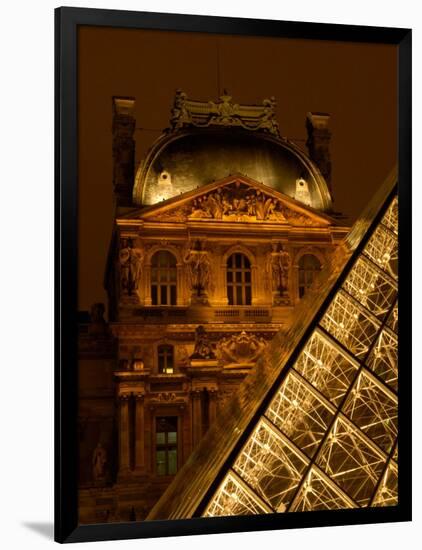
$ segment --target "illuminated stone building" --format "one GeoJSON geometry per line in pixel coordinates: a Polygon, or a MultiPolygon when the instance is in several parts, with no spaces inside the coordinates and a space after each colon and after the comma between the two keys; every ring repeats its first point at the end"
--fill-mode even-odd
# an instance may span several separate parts
{"type": "Polygon", "coordinates": [[[177,91],[168,129],[153,143],[135,173],[134,99],[113,98],[113,140],[115,211],[114,229],[104,281],[109,297],[109,324],[103,322],[101,305],[94,306],[90,324],[82,325],[80,339],[80,518],[82,522],[143,520],[223,409],[235,405],[236,390],[277,333],[290,329],[297,307],[322,268],[327,265],[349,229],[332,208],[329,115],[309,112],[306,120],[308,153],[281,135],[275,116],[275,99],[264,100],[261,105],[237,105],[226,92],[217,102],[190,101],[183,92],[177,91]]]}
{"type": "Polygon", "coordinates": [[[301,305],[302,309],[287,334],[278,334],[264,352],[250,377],[240,386],[236,398],[236,408],[231,411],[225,409],[191,456],[183,469],[149,515],[148,519],[225,516],[393,506],[398,504],[398,363],[397,350],[398,314],[398,209],[395,179],[386,182],[370,208],[358,221],[333,260],[330,270],[318,280],[301,305]],[[280,350],[287,335],[290,342],[280,350]]]}

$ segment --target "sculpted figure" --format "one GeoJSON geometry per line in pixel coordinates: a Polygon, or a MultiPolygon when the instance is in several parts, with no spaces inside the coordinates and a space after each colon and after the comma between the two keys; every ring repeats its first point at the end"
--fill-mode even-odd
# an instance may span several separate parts
{"type": "Polygon", "coordinates": [[[100,442],[99,442],[94,450],[92,458],[92,472],[94,481],[98,481],[104,479],[105,475],[105,465],[107,461],[107,455],[106,451],[100,442]]]}
{"type": "Polygon", "coordinates": [[[203,326],[199,325],[195,331],[195,345],[193,354],[190,357],[190,359],[215,359],[215,354],[212,347],[211,343],[205,330],[203,326]]]}
{"type": "Polygon", "coordinates": [[[122,243],[122,247],[119,253],[120,273],[120,278],[122,291],[130,295],[137,289],[141,271],[144,254],[142,249],[132,247],[132,241],[129,239],[123,239],[122,243]]]}
{"type": "Polygon", "coordinates": [[[288,279],[291,262],[290,254],[281,246],[279,254],[280,271],[281,275],[280,281],[281,293],[287,292],[288,286],[288,279]]]}
{"type": "Polygon", "coordinates": [[[288,280],[291,263],[290,255],[280,244],[280,248],[278,251],[278,244],[273,242],[273,249],[269,255],[267,263],[267,275],[271,283],[271,288],[273,292],[274,300],[274,304],[285,303],[289,301],[288,294],[288,280]]]}
{"type": "Polygon", "coordinates": [[[211,286],[211,262],[207,251],[203,249],[203,243],[198,240],[192,248],[189,243],[188,245],[183,259],[188,269],[187,269],[189,284],[192,291],[197,297],[206,296],[207,292],[211,286]]]}
{"type": "Polygon", "coordinates": [[[183,124],[190,121],[190,116],[185,104],[187,97],[186,93],[185,93],[179,89],[176,92],[173,108],[171,112],[171,120],[170,120],[173,130],[177,130],[184,126],[183,124]]]}

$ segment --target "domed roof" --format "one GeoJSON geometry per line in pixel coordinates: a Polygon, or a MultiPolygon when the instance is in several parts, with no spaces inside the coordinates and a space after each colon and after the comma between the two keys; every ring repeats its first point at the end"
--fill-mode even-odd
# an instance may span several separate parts
{"type": "MultiPolygon", "coordinates": [[[[272,188],[322,211],[330,211],[332,203],[327,184],[315,164],[293,143],[278,136],[278,126],[272,121],[272,131],[268,131],[268,117],[254,132],[239,118],[225,116],[225,124],[214,115],[212,122],[205,125],[201,119],[196,125],[190,111],[189,116],[189,124],[184,124],[163,135],[154,143],[137,172],[133,196],[136,205],[150,205],[208,184],[236,173],[241,173],[272,188]]],[[[255,115],[255,120],[263,121],[263,117],[259,118],[255,115]]],[[[248,112],[250,126],[252,118],[248,112]]],[[[204,108],[199,114],[203,117],[204,108]]],[[[246,107],[233,106],[239,109],[246,107]]]]}

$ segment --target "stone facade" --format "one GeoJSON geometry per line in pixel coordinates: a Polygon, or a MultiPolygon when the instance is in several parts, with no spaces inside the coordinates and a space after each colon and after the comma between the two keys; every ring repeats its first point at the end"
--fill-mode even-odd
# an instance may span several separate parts
{"type": "MultiPolygon", "coordinates": [[[[81,323],[80,347],[80,523],[143,520],[223,408],[231,406],[231,398],[244,378],[254,367],[269,340],[279,331],[289,327],[297,304],[321,268],[329,259],[348,230],[335,219],[243,174],[234,174],[152,205],[117,210],[105,281],[109,297],[109,323],[105,323],[101,306],[97,304],[92,310],[90,323],[81,323]]],[[[127,196],[126,186],[119,186],[116,193],[127,196]]]]}

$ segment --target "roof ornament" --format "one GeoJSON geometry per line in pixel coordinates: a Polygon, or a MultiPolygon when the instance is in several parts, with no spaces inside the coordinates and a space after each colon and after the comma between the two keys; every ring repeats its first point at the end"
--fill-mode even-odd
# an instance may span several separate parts
{"type": "Polygon", "coordinates": [[[218,101],[203,102],[189,99],[186,93],[179,89],[176,92],[170,120],[171,131],[176,131],[188,127],[206,128],[212,126],[239,127],[252,131],[264,131],[280,138],[279,127],[275,117],[276,102],[274,97],[262,100],[262,105],[240,105],[232,102],[232,97],[225,89],[218,101]]]}

